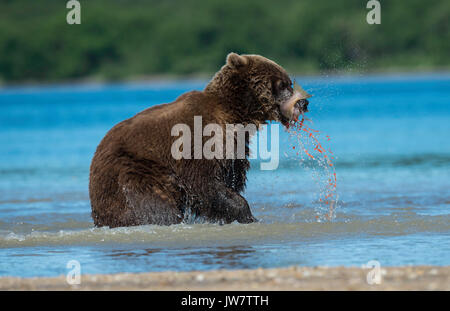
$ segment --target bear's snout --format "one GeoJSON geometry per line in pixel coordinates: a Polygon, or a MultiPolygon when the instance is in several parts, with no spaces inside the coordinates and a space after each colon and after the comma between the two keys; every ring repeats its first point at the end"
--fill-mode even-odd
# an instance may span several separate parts
{"type": "Polygon", "coordinates": [[[308,110],[307,108],[309,104],[309,101],[306,99],[302,99],[298,101],[297,101],[295,105],[297,109],[298,109],[302,112],[308,112],[308,110]]]}
{"type": "Polygon", "coordinates": [[[307,112],[308,101],[304,98],[301,97],[303,96],[299,93],[300,92],[294,91],[293,95],[280,106],[280,110],[284,117],[285,117],[289,120],[297,120],[301,113],[307,112]]]}

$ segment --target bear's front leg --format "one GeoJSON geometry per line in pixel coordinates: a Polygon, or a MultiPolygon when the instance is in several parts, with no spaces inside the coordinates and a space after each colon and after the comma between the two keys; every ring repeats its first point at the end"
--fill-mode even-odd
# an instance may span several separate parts
{"type": "Polygon", "coordinates": [[[257,220],[252,214],[248,202],[238,193],[222,184],[221,184],[214,187],[216,191],[214,197],[213,203],[212,218],[218,221],[221,221],[225,223],[230,223],[234,221],[238,221],[240,223],[248,223],[257,222],[257,220]]]}

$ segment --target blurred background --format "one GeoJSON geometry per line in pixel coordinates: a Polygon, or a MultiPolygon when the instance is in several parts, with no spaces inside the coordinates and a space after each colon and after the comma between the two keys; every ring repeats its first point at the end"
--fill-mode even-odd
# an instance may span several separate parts
{"type": "Polygon", "coordinates": [[[450,2],[443,0],[381,1],[381,25],[369,25],[366,21],[367,1],[355,0],[344,1],[310,0],[275,1],[267,0],[207,0],[167,0],[163,1],[145,0],[99,0],[81,1],[81,25],[67,25],[66,20],[66,0],[0,0],[0,79],[5,83],[38,82],[55,82],[86,78],[105,80],[137,79],[152,76],[210,75],[223,65],[226,54],[230,52],[261,54],[277,61],[294,74],[315,74],[325,71],[356,72],[389,71],[424,71],[448,69],[450,65],[450,2]]]}
{"type": "MultiPolygon", "coordinates": [[[[81,0],[81,25],[68,25],[65,18],[69,11],[64,0],[0,0],[0,276],[47,276],[67,273],[66,265],[69,260],[79,260],[83,273],[143,272],[147,271],[232,269],[297,265],[359,266],[375,259],[382,265],[450,265],[450,1],[381,0],[381,25],[368,25],[366,1],[297,0],[293,1],[219,1],[81,0]],[[280,164],[275,171],[260,171],[258,163],[252,163],[245,195],[259,223],[226,225],[190,223],[167,227],[93,228],[88,189],[90,163],[97,146],[108,130],[118,123],[153,105],[171,102],[184,92],[203,89],[212,75],[224,64],[226,55],[231,52],[260,54],[277,61],[313,96],[309,106],[310,126],[325,149],[333,151],[337,180],[336,196],[337,200],[336,217],[331,221],[324,220],[329,207],[320,202],[332,172],[303,154],[301,145],[308,138],[280,130],[280,164]]],[[[320,157],[311,147],[308,152],[320,157]]]]}

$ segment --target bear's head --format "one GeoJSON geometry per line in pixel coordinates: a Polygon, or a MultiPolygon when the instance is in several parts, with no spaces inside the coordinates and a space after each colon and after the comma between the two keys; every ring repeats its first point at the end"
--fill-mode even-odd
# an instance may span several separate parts
{"type": "Polygon", "coordinates": [[[249,122],[259,124],[270,120],[279,121],[286,126],[292,120],[297,120],[300,114],[307,111],[308,102],[301,93],[293,89],[293,84],[286,71],[280,66],[274,62],[264,57],[257,55],[239,55],[235,53],[231,53],[227,55],[226,63],[214,77],[205,90],[214,92],[220,95],[230,106],[230,108],[243,118],[240,121],[244,123],[249,122]]]}

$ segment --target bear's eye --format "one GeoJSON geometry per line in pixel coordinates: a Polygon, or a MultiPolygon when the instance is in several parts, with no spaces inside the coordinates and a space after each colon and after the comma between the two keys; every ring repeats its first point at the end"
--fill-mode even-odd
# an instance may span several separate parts
{"type": "Polygon", "coordinates": [[[284,79],[273,79],[275,80],[273,84],[273,93],[276,97],[277,96],[281,94],[286,90],[290,90],[292,89],[288,81],[284,79]]]}
{"type": "Polygon", "coordinates": [[[277,92],[277,93],[281,91],[287,87],[285,82],[284,82],[281,80],[277,80],[275,84],[275,92],[277,92]]]}
{"type": "Polygon", "coordinates": [[[285,82],[285,87],[282,89],[288,89],[292,94],[293,90],[293,87],[291,82],[289,81],[290,82],[285,82]]]}
{"type": "Polygon", "coordinates": [[[292,83],[283,80],[282,82],[281,80],[281,90],[290,89],[292,87],[292,83]]]}

